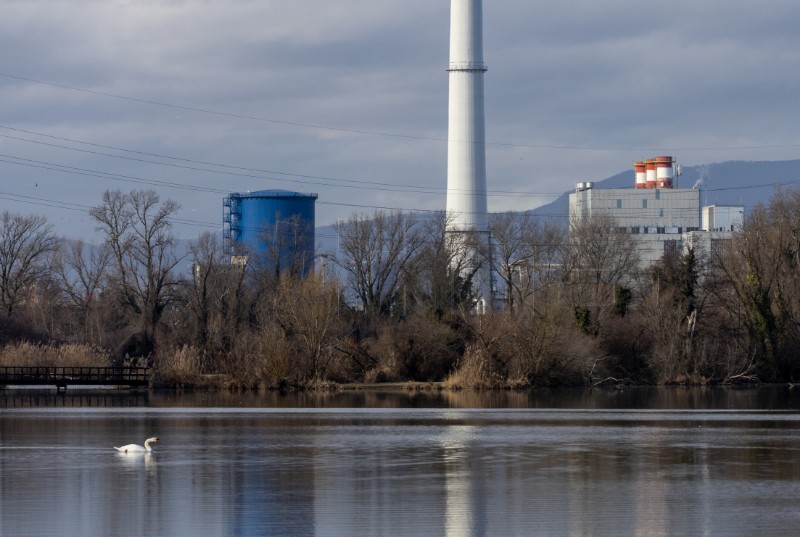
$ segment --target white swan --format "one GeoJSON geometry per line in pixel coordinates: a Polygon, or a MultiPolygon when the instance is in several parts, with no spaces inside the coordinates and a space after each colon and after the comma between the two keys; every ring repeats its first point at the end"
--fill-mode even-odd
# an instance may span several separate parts
{"type": "Polygon", "coordinates": [[[122,453],[146,452],[148,453],[153,451],[150,444],[159,442],[159,438],[155,437],[151,437],[144,442],[144,446],[139,445],[135,444],[130,444],[120,447],[115,447],[116,450],[122,453]]]}

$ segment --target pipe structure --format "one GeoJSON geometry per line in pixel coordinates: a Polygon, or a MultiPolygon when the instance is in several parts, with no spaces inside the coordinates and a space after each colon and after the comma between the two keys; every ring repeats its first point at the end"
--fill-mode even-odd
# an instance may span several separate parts
{"type": "Polygon", "coordinates": [[[451,0],[450,57],[449,68],[448,158],[447,165],[447,211],[451,218],[451,230],[488,232],[485,142],[484,91],[484,76],[486,69],[483,59],[482,0],[451,0]]]}

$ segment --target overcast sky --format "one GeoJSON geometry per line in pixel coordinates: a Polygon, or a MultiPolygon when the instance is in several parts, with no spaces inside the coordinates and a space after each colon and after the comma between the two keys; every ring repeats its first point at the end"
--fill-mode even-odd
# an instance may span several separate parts
{"type": "MultiPolygon", "coordinates": [[[[317,225],[378,207],[441,210],[445,205],[449,0],[2,0],[0,8],[0,210],[46,215],[58,232],[71,237],[98,238],[86,209],[100,203],[103,191],[152,188],[182,204],[176,233],[185,239],[221,227],[222,199],[226,192],[283,189],[318,193],[317,225]]],[[[674,155],[684,166],[734,160],[786,160],[800,157],[800,8],[795,0],[673,0],[664,3],[635,0],[484,0],[488,203],[491,211],[531,209],[549,201],[581,181],[599,180],[631,168],[631,161],[662,154],[674,155]]]]}

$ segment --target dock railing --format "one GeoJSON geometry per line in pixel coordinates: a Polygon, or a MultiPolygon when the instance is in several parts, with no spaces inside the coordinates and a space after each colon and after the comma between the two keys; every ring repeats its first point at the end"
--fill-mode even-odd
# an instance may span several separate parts
{"type": "Polygon", "coordinates": [[[149,385],[149,368],[141,367],[48,367],[26,366],[0,366],[0,387],[11,385],[29,386],[36,385],[53,385],[60,389],[65,388],[69,385],[92,386],[120,386],[141,387],[149,385]]]}

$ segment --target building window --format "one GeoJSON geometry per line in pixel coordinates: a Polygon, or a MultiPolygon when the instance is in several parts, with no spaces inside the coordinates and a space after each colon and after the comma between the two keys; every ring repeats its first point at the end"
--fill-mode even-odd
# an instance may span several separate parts
{"type": "Polygon", "coordinates": [[[622,207],[622,201],[621,199],[617,199],[616,202],[617,209],[621,209],[622,207]]]}
{"type": "Polygon", "coordinates": [[[643,209],[647,209],[647,199],[643,199],[642,202],[642,207],[643,209]]]}

